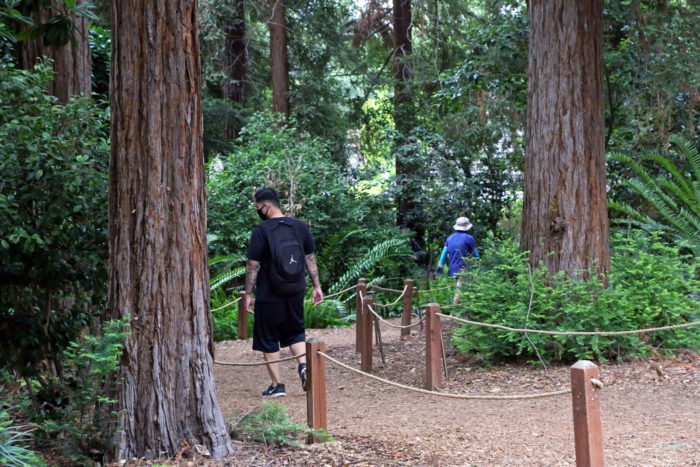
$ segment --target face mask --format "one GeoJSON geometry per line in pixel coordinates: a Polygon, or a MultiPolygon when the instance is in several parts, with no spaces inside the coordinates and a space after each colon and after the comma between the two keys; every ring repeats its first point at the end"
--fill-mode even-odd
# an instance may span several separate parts
{"type": "MultiPolygon", "coordinates": [[[[262,207],[256,211],[261,220],[266,220],[266,216],[267,212],[263,213],[263,209],[266,207],[264,206],[262,207]]],[[[269,209],[268,210],[269,212],[269,209]]]]}

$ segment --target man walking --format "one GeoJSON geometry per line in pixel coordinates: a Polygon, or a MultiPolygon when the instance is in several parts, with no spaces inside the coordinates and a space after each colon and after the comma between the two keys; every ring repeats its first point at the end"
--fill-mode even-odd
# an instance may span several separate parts
{"type": "MultiPolygon", "coordinates": [[[[449,264],[448,273],[450,277],[457,277],[457,285],[459,288],[459,274],[466,268],[467,264],[465,258],[472,256],[479,259],[479,256],[474,238],[466,232],[473,226],[467,217],[459,217],[453,227],[454,232],[447,238],[442,251],[438,266],[435,272],[436,277],[442,273],[447,256],[449,259],[449,264]]],[[[453,302],[458,303],[460,295],[456,294],[453,302]]]]}
{"type": "MultiPolygon", "coordinates": [[[[321,303],[323,299],[315,257],[316,246],[307,226],[300,220],[284,216],[280,209],[279,197],[274,189],[265,188],[255,193],[255,207],[260,218],[264,221],[253,229],[247,252],[245,291],[245,309],[255,315],[253,334],[253,350],[262,351],[266,362],[280,359],[280,347],[289,347],[293,355],[298,356],[298,371],[304,391],[306,391],[306,362],[305,355],[304,301],[307,271],[313,282],[312,301],[315,306],[321,303]],[[251,295],[256,285],[256,299],[251,295]]],[[[280,380],[279,362],[266,364],[272,383],[262,394],[263,398],[286,396],[285,385],[280,380]]]]}

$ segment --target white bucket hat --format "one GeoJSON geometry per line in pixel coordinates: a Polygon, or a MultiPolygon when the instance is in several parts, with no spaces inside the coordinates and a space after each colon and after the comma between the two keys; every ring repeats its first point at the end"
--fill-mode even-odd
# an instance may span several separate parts
{"type": "Polygon", "coordinates": [[[459,217],[456,221],[455,226],[454,224],[453,229],[456,231],[465,231],[465,232],[471,228],[472,228],[472,225],[467,217],[459,217]]]}

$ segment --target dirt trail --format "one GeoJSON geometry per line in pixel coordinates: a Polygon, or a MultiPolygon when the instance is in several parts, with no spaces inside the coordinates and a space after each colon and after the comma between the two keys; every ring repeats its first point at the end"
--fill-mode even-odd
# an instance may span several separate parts
{"type": "MultiPolygon", "coordinates": [[[[571,400],[569,395],[539,399],[492,401],[451,399],[420,394],[392,387],[353,373],[327,361],[328,432],[340,442],[325,446],[310,446],[292,453],[277,451],[288,462],[263,460],[265,453],[253,455],[248,465],[303,465],[315,463],[330,465],[498,465],[569,466],[575,464],[571,400]]],[[[696,354],[684,352],[675,360],[636,362],[621,365],[603,364],[599,369],[604,386],[601,400],[605,462],[609,466],[700,466],[700,360],[696,354]]],[[[482,370],[473,359],[461,357],[448,346],[449,331],[445,331],[449,377],[444,392],[479,394],[522,394],[554,391],[568,386],[569,366],[550,367],[546,375],[541,367],[510,365],[482,370]]],[[[382,365],[379,350],[375,347],[374,362],[375,374],[386,379],[422,388],[426,345],[420,330],[415,327],[409,340],[400,340],[398,329],[382,325],[382,337],[385,345],[386,363],[382,365]]],[[[220,405],[227,420],[261,405],[260,394],[270,382],[264,366],[238,367],[217,365],[215,372],[220,405]]],[[[325,341],[328,354],[356,368],[360,366],[359,355],[355,353],[355,328],[308,330],[307,337],[319,337],[325,341]]],[[[288,396],[280,401],[287,405],[293,422],[306,423],[306,398],[299,384],[295,361],[281,363],[282,377],[287,386],[288,396]]],[[[261,354],[251,351],[251,341],[224,341],[216,346],[216,360],[243,362],[260,362],[261,354]]]]}

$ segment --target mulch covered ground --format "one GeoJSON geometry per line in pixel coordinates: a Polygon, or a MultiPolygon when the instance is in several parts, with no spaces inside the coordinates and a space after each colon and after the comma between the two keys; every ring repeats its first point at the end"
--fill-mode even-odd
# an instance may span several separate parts
{"type": "MultiPolygon", "coordinates": [[[[356,374],[327,362],[328,432],[336,441],[293,448],[233,441],[238,451],[227,459],[212,460],[185,450],[175,459],[163,461],[171,465],[328,466],[466,466],[575,466],[571,395],[525,400],[461,400],[426,395],[392,387],[356,374]]],[[[600,365],[600,378],[604,384],[601,401],[605,463],[610,466],[700,466],[700,356],[683,350],[673,359],[659,359],[621,364],[605,363],[600,365]]],[[[449,347],[448,330],[444,332],[449,375],[442,391],[450,393],[499,395],[547,392],[568,387],[570,383],[569,366],[553,366],[546,371],[540,366],[510,364],[485,369],[477,359],[461,356],[449,347]]],[[[420,330],[415,327],[410,339],[400,340],[399,330],[382,325],[382,334],[386,360],[382,363],[378,348],[374,355],[374,373],[382,378],[417,387],[424,387],[425,343],[420,330]]],[[[215,372],[220,405],[226,419],[234,422],[242,415],[261,406],[260,394],[270,383],[264,366],[242,367],[217,365],[215,372]]],[[[309,330],[306,336],[324,339],[329,355],[356,368],[360,366],[353,328],[309,330]]],[[[296,362],[291,361],[280,364],[289,395],[276,401],[286,406],[293,423],[306,424],[306,398],[296,376],[296,362]]],[[[228,341],[217,344],[216,360],[233,362],[257,362],[261,354],[251,351],[251,341],[228,341]]],[[[128,465],[146,465],[151,463],[132,461],[128,465]]]]}

